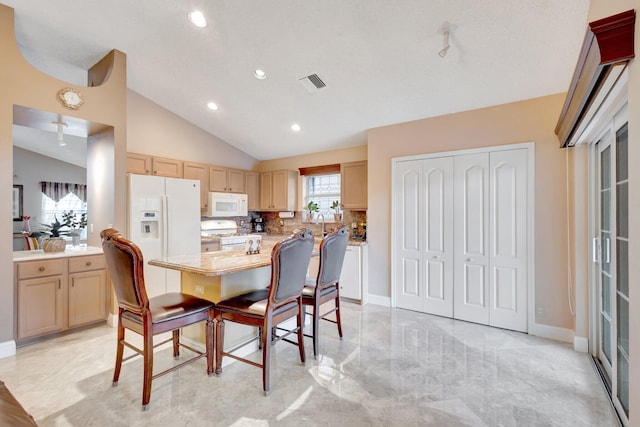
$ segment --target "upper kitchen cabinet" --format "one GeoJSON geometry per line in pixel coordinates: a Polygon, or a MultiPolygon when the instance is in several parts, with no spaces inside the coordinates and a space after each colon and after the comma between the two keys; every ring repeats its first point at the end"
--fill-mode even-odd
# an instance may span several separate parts
{"type": "Polygon", "coordinates": [[[237,169],[234,169],[217,166],[210,166],[209,171],[209,191],[219,192],[246,193],[245,175],[245,171],[237,169]]]}
{"type": "Polygon", "coordinates": [[[344,209],[358,209],[367,210],[367,161],[354,162],[341,164],[341,202],[344,209]]]}
{"type": "Polygon", "coordinates": [[[263,211],[294,211],[296,208],[296,191],[298,175],[296,171],[286,170],[278,170],[280,171],[265,172],[260,174],[260,199],[259,208],[263,211]]]}
{"type": "Polygon", "coordinates": [[[142,174],[148,175],[151,174],[152,166],[152,157],[147,155],[132,153],[127,153],[127,173],[142,174]]]}
{"type": "Polygon", "coordinates": [[[259,173],[255,172],[246,172],[246,192],[248,196],[248,203],[247,207],[249,211],[255,211],[259,210],[259,173]]]}
{"type": "Polygon", "coordinates": [[[152,174],[158,176],[170,177],[177,178],[183,178],[183,162],[179,160],[165,158],[153,157],[152,160],[152,174]]]}
{"type": "Polygon", "coordinates": [[[183,173],[183,177],[187,179],[194,179],[200,181],[200,206],[201,210],[206,210],[208,206],[209,173],[209,165],[190,162],[184,162],[183,173]]]}

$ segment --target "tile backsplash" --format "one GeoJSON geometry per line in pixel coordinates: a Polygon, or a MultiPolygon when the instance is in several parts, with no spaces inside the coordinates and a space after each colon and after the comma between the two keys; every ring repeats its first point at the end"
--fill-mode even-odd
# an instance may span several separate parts
{"type": "MultiPolygon", "coordinates": [[[[249,212],[249,215],[245,217],[237,217],[219,218],[235,220],[240,233],[252,233],[252,218],[257,217],[262,217],[264,226],[268,234],[287,235],[291,233],[296,229],[300,227],[306,227],[312,229],[315,236],[321,236],[321,221],[318,220],[317,215],[310,223],[304,218],[306,212],[296,211],[293,218],[280,219],[277,212],[249,212]]],[[[366,229],[367,215],[366,211],[354,210],[343,210],[341,222],[336,222],[333,216],[326,218],[325,227],[325,232],[331,232],[343,224],[349,226],[350,239],[361,240],[366,240],[366,229]]],[[[201,217],[203,220],[212,218],[201,217]]]]}
{"type": "MultiPolygon", "coordinates": [[[[306,227],[311,229],[316,237],[321,235],[321,221],[316,216],[311,223],[304,219],[306,213],[302,211],[297,211],[293,218],[279,218],[278,212],[260,212],[254,214],[262,217],[268,234],[281,234],[285,235],[289,234],[299,227],[306,227]]],[[[325,227],[325,232],[331,232],[343,224],[349,226],[350,236],[353,239],[366,240],[366,224],[367,218],[366,211],[348,210],[343,210],[342,222],[335,222],[334,217],[326,218],[325,227]],[[356,228],[351,228],[353,224],[356,228]]]]}

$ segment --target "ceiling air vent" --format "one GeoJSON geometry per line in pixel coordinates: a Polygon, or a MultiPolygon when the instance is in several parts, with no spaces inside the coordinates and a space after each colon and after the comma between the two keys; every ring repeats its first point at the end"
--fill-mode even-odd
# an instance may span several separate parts
{"type": "Polygon", "coordinates": [[[298,80],[306,90],[310,93],[314,93],[322,89],[326,88],[325,82],[316,74],[311,74],[311,75],[298,79],[298,80]]]}

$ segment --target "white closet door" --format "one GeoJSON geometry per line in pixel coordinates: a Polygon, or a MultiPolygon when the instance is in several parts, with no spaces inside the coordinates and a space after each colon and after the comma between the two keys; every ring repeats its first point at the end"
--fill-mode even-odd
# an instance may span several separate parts
{"type": "Polygon", "coordinates": [[[527,332],[527,208],[527,149],[518,150],[500,151],[490,153],[490,216],[491,220],[490,231],[489,284],[490,303],[489,310],[489,325],[498,327],[527,332]]]}
{"type": "Polygon", "coordinates": [[[393,244],[396,251],[395,256],[394,281],[395,285],[395,300],[398,307],[419,311],[422,311],[422,301],[424,297],[424,280],[422,276],[422,247],[425,245],[421,242],[422,230],[424,226],[422,196],[422,160],[399,162],[396,167],[394,187],[394,227],[396,231],[393,244]]]}
{"type": "Polygon", "coordinates": [[[425,298],[423,304],[423,312],[449,317],[453,317],[453,171],[453,157],[444,157],[423,160],[423,167],[424,197],[425,207],[424,230],[425,234],[424,239],[425,244],[424,257],[424,276],[426,280],[425,298]]]}
{"type": "Polygon", "coordinates": [[[485,324],[489,324],[489,289],[488,285],[489,257],[489,153],[481,153],[456,156],[454,162],[454,318],[485,324]]]}
{"type": "Polygon", "coordinates": [[[394,245],[397,250],[395,272],[395,299],[398,307],[451,317],[453,313],[453,202],[452,193],[453,157],[400,162],[397,167],[394,196],[395,200],[395,211],[394,218],[396,234],[394,245]]]}

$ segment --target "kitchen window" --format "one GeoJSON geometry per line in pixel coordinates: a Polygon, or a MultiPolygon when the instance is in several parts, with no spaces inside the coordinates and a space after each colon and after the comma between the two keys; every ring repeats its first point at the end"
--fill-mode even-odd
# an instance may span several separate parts
{"type": "Polygon", "coordinates": [[[330,207],[336,200],[340,205],[341,185],[340,164],[330,165],[306,168],[301,168],[300,173],[303,178],[303,207],[306,207],[310,201],[317,202],[319,210],[315,216],[322,214],[325,218],[325,222],[332,222],[336,211],[330,207]]]}

